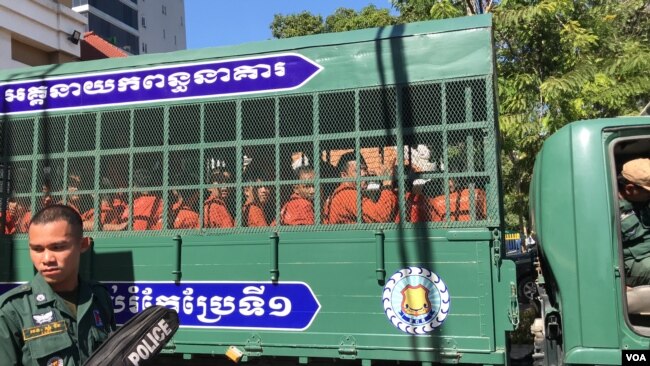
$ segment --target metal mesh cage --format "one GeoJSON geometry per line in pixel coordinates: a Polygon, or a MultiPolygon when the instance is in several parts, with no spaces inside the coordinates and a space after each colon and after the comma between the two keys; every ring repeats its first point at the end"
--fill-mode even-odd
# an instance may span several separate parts
{"type": "MultiPolygon", "coordinates": [[[[3,130],[8,143],[5,149],[13,179],[9,189],[10,200],[19,204],[23,218],[49,202],[61,202],[77,208],[84,218],[84,229],[100,235],[113,235],[117,232],[165,235],[182,231],[230,232],[264,230],[331,230],[426,226],[433,227],[498,227],[499,219],[496,132],[491,76],[479,78],[267,97],[41,116],[30,118],[5,118],[3,130]]],[[[18,234],[26,227],[18,225],[18,234]]]]}

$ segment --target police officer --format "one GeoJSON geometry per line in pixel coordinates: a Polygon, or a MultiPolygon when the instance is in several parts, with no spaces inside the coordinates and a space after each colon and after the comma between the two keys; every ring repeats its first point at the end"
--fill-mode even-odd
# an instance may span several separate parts
{"type": "Polygon", "coordinates": [[[44,208],[33,217],[29,227],[29,250],[32,262],[38,272],[31,282],[9,291],[0,297],[0,365],[55,365],[60,366],[81,365],[116,326],[109,292],[99,284],[88,282],[79,277],[79,266],[81,254],[89,249],[90,243],[82,237],[82,220],[78,213],[68,206],[56,204],[44,208]]]}
{"type": "Polygon", "coordinates": [[[624,261],[626,272],[626,285],[631,286],[650,285],[650,163],[650,159],[642,158],[632,160],[624,164],[619,179],[619,202],[624,261]]]}

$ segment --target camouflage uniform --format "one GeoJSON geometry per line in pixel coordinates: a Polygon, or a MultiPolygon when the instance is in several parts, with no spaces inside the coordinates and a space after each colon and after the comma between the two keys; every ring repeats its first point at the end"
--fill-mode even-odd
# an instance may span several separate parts
{"type": "Polygon", "coordinates": [[[17,287],[0,296],[0,365],[34,365],[61,366],[82,365],[97,347],[107,338],[109,333],[115,329],[115,322],[110,295],[102,285],[81,280],[79,282],[76,318],[60,296],[54,292],[41,275],[37,274],[31,282],[17,287]]]}
{"type": "Polygon", "coordinates": [[[631,286],[650,285],[650,207],[647,203],[641,207],[636,206],[622,198],[619,203],[621,222],[621,230],[623,245],[623,251],[626,274],[626,285],[631,286]]]}

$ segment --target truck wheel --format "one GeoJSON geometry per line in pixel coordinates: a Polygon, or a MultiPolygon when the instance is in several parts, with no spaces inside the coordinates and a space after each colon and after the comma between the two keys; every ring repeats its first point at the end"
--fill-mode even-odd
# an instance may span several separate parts
{"type": "Polygon", "coordinates": [[[537,289],[536,286],[535,281],[532,276],[525,276],[518,281],[518,291],[519,297],[521,301],[533,302],[537,293],[537,289]]]}

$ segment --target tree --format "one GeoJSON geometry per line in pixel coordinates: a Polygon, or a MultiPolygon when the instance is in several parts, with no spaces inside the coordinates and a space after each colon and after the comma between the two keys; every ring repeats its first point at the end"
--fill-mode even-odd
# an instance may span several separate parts
{"type": "Polygon", "coordinates": [[[323,21],[322,16],[313,14],[306,11],[298,14],[288,15],[276,14],[270,27],[274,38],[288,38],[298,36],[324,33],[345,31],[375,27],[380,27],[392,25],[397,23],[397,19],[391,15],[389,9],[379,9],[373,5],[370,5],[357,12],[353,9],[345,8],[339,8],[333,14],[329,16],[323,21]]]}
{"type": "Polygon", "coordinates": [[[393,5],[400,13],[399,22],[409,22],[433,19],[441,19],[457,17],[465,15],[474,15],[482,13],[490,12],[493,6],[492,0],[393,0],[393,5]]]}
{"type": "Polygon", "coordinates": [[[390,15],[389,9],[377,9],[374,5],[370,5],[357,12],[352,9],[346,8],[340,8],[335,11],[335,13],[327,17],[325,23],[325,28],[327,32],[336,32],[376,27],[381,27],[396,24],[396,18],[390,15]]]}
{"type": "Polygon", "coordinates": [[[502,142],[506,218],[509,227],[526,226],[528,193],[534,159],[546,137],[566,124],[575,120],[636,114],[650,98],[650,59],[648,14],[642,15],[648,5],[641,0],[616,1],[612,0],[589,1],[549,0],[541,1],[505,0],[495,8],[495,35],[499,81],[500,119],[502,142]]]}
{"type": "Polygon", "coordinates": [[[278,38],[288,38],[307,35],[319,34],[324,32],[323,18],[319,15],[314,15],[307,11],[304,11],[298,14],[283,15],[281,14],[275,14],[272,22],[270,26],[273,37],[278,38]]]}

